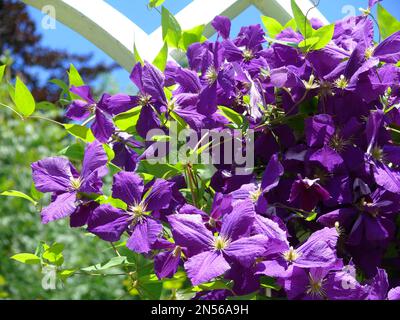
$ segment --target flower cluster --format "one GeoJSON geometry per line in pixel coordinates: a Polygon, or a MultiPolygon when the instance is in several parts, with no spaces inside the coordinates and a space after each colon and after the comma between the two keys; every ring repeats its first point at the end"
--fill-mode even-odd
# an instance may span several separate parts
{"type": "MultiPolygon", "coordinates": [[[[139,90],[137,96],[104,94],[98,102],[92,97],[88,86],[74,87],[70,90],[81,98],[69,106],[66,116],[76,120],[88,119],[93,114],[91,129],[97,140],[87,145],[80,173],[65,157],[48,158],[32,164],[33,180],[38,191],[52,193],[51,204],[42,210],[43,223],[70,216],[71,227],[86,226],[88,231],[106,241],[115,242],[125,239],[127,248],[154,261],[154,271],[159,279],[173,277],[179,268],[185,271],[194,287],[218,279],[233,286],[200,291],[195,299],[218,299],[265,291],[267,280],[276,283],[268,296],[295,299],[400,299],[399,251],[400,161],[399,129],[400,125],[400,31],[374,45],[373,22],[366,14],[335,23],[333,37],[326,46],[318,50],[303,50],[297,45],[307,39],[292,27],[281,30],[274,39],[268,38],[259,24],[243,27],[235,38],[230,37],[231,22],[220,15],[211,22],[218,34],[217,40],[191,44],[187,52],[187,68],[170,61],[163,72],[147,62],[135,64],[130,78],[139,90]],[[178,119],[180,124],[195,130],[232,128],[240,123],[242,131],[253,130],[255,134],[255,165],[252,173],[238,176],[234,174],[235,164],[215,164],[215,172],[207,179],[190,163],[180,164],[161,176],[141,167],[155,141],[143,141],[151,129],[157,128],[167,133],[170,122],[178,119]],[[132,122],[133,130],[120,130],[113,118],[132,109],[140,110],[132,122]],[[114,174],[110,195],[102,195],[103,178],[109,170],[114,174]],[[227,108],[242,121],[235,122],[220,111],[219,105],[227,108]],[[115,155],[110,164],[103,145],[111,146],[115,155]]],[[[312,18],[310,25],[318,31],[323,24],[312,18]]]]}

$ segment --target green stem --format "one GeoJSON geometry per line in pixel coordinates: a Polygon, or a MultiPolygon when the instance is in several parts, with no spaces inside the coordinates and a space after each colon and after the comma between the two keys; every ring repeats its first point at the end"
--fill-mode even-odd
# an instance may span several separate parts
{"type": "Polygon", "coordinates": [[[85,120],[85,121],[80,125],[85,126],[92,121],[95,117],[95,115],[92,115],[92,116],[85,120]]]}
{"type": "Polygon", "coordinates": [[[22,115],[13,108],[10,106],[6,105],[2,103],[0,103],[0,105],[1,105],[9,109],[13,112],[17,114],[21,119],[22,120],[24,120],[25,119],[23,115],[22,115]]]}
{"type": "Polygon", "coordinates": [[[64,127],[64,124],[53,119],[52,119],[45,117],[37,115],[31,115],[33,116],[29,116],[29,118],[36,119],[44,120],[50,122],[64,127]]]}

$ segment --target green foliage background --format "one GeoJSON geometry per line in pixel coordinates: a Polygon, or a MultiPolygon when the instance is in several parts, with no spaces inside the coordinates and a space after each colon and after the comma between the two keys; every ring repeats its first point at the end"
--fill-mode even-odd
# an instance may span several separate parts
{"type": "MultiPolygon", "coordinates": [[[[33,252],[40,241],[45,239],[47,243],[59,242],[65,244],[65,263],[69,268],[89,266],[109,259],[115,255],[106,243],[86,234],[82,230],[69,228],[67,218],[45,226],[41,224],[39,211],[31,203],[20,198],[6,197],[0,197],[0,299],[117,299],[123,297],[126,292],[122,277],[100,277],[81,275],[76,275],[66,281],[65,285],[58,281],[57,290],[44,290],[41,285],[42,275],[39,266],[24,265],[9,258],[16,253],[23,252],[33,252]]],[[[31,179],[30,163],[48,156],[53,156],[69,144],[68,138],[64,129],[48,122],[35,119],[22,121],[10,110],[0,106],[0,191],[15,189],[30,194],[32,180],[31,179]]],[[[10,102],[5,80],[0,88],[0,101],[6,104],[10,102]]],[[[54,109],[40,111],[48,117],[53,118],[60,114],[60,110],[54,109]]],[[[49,199],[44,199],[44,204],[49,199]]]]}

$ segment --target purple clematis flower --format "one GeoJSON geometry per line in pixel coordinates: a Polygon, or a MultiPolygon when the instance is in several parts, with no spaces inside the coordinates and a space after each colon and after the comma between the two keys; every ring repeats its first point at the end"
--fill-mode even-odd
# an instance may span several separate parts
{"type": "Polygon", "coordinates": [[[83,120],[88,118],[92,114],[94,114],[94,120],[91,126],[91,129],[96,139],[105,144],[109,139],[114,131],[114,126],[112,120],[112,116],[126,111],[135,106],[133,101],[126,95],[120,94],[113,96],[104,93],[98,102],[95,101],[90,91],[90,87],[85,85],[78,87],[72,86],[70,90],[73,93],[79,96],[82,100],[74,100],[70,105],[66,113],[67,117],[74,120],[83,120]],[[125,103],[121,103],[122,100],[125,103]]]}
{"type": "Polygon", "coordinates": [[[314,209],[318,202],[323,201],[330,199],[330,193],[325,189],[318,183],[319,179],[313,179],[303,178],[299,177],[296,181],[293,182],[289,198],[289,202],[295,205],[299,208],[306,211],[310,211],[314,209]]]}
{"type": "Polygon", "coordinates": [[[31,164],[33,180],[37,189],[42,192],[51,192],[53,195],[53,200],[51,204],[43,209],[41,213],[42,219],[42,223],[47,223],[51,221],[63,218],[74,213],[77,208],[77,204],[81,193],[92,193],[101,194],[102,178],[107,172],[106,164],[108,159],[103,147],[99,142],[95,141],[87,146],[84,157],[81,174],[78,172],[68,159],[57,157],[46,158],[31,164]]]}
{"type": "Polygon", "coordinates": [[[119,209],[107,204],[99,206],[94,212],[88,222],[88,230],[102,239],[106,241],[114,242],[119,240],[123,232],[127,231],[130,237],[127,242],[127,247],[133,251],[140,253],[148,253],[158,238],[162,231],[162,227],[161,223],[151,216],[151,212],[159,210],[168,207],[171,197],[171,183],[161,179],[157,179],[145,186],[142,179],[136,173],[130,172],[118,172],[114,177],[112,189],[112,197],[121,200],[126,204],[126,209],[119,209]]]}
{"type": "Polygon", "coordinates": [[[324,229],[314,232],[305,243],[296,249],[290,246],[287,241],[281,241],[281,250],[276,254],[271,255],[257,265],[257,270],[256,274],[261,274],[274,277],[282,278],[286,278],[292,274],[295,270],[295,268],[302,268],[306,269],[311,268],[326,268],[332,266],[337,262],[336,249],[336,244],[338,237],[338,231],[334,228],[324,228],[324,229]]]}
{"type": "Polygon", "coordinates": [[[174,238],[177,244],[186,248],[188,256],[188,260],[185,264],[185,268],[193,285],[197,285],[208,281],[223,274],[231,268],[230,263],[237,263],[248,267],[254,262],[256,258],[262,255],[267,251],[273,252],[277,249],[273,246],[268,246],[271,242],[269,238],[263,235],[249,236],[251,226],[255,216],[253,205],[248,201],[244,201],[236,205],[230,214],[225,215],[222,224],[220,234],[214,235],[205,227],[202,217],[196,214],[178,214],[169,216],[168,220],[171,225],[174,238]]]}

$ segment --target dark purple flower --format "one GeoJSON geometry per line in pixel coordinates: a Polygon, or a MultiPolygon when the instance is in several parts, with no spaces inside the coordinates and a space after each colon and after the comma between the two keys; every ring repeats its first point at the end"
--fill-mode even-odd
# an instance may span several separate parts
{"type": "Polygon", "coordinates": [[[319,179],[313,179],[303,178],[299,177],[296,181],[293,182],[291,190],[289,199],[288,201],[293,204],[297,207],[301,209],[306,211],[310,211],[314,209],[317,204],[321,201],[325,201],[330,199],[330,193],[325,189],[318,183],[319,179]]]}
{"type": "Polygon", "coordinates": [[[91,129],[96,139],[105,144],[109,139],[114,131],[114,126],[112,120],[112,116],[126,111],[135,106],[135,102],[127,95],[120,94],[113,96],[104,93],[98,102],[95,101],[91,94],[89,86],[82,86],[78,87],[72,86],[70,90],[73,93],[79,96],[82,100],[74,100],[70,105],[66,113],[67,117],[74,120],[83,120],[88,118],[92,114],[94,114],[94,120],[91,126],[91,129]]]}
{"type": "Polygon", "coordinates": [[[59,157],[46,158],[42,160],[32,163],[32,176],[36,189],[42,192],[51,192],[53,195],[53,200],[50,205],[44,208],[41,213],[42,217],[42,223],[47,223],[51,221],[63,218],[72,214],[76,209],[80,193],[92,193],[101,194],[102,178],[107,172],[106,164],[108,159],[103,147],[99,142],[95,141],[87,146],[83,161],[82,169],[80,173],[74,167],[69,160],[59,157]]]}
{"type": "Polygon", "coordinates": [[[130,236],[127,242],[127,247],[132,250],[139,253],[148,253],[159,236],[162,231],[162,227],[161,223],[153,218],[151,213],[167,207],[171,198],[171,183],[161,179],[157,179],[145,186],[142,179],[136,173],[130,172],[118,172],[114,177],[112,191],[113,198],[122,200],[126,205],[126,209],[119,209],[107,204],[99,206],[93,213],[88,223],[88,230],[104,240],[112,242],[118,241],[125,230],[130,236]]]}
{"type": "Polygon", "coordinates": [[[225,215],[222,224],[220,234],[214,235],[205,227],[202,217],[196,214],[178,214],[167,217],[171,225],[174,238],[177,244],[187,249],[188,260],[185,264],[185,268],[194,286],[208,281],[223,274],[230,269],[230,261],[249,267],[256,259],[268,250],[272,252],[277,249],[272,246],[268,247],[269,241],[268,237],[260,235],[250,236],[250,228],[255,216],[253,205],[248,201],[244,201],[236,205],[230,214],[225,215]]]}

